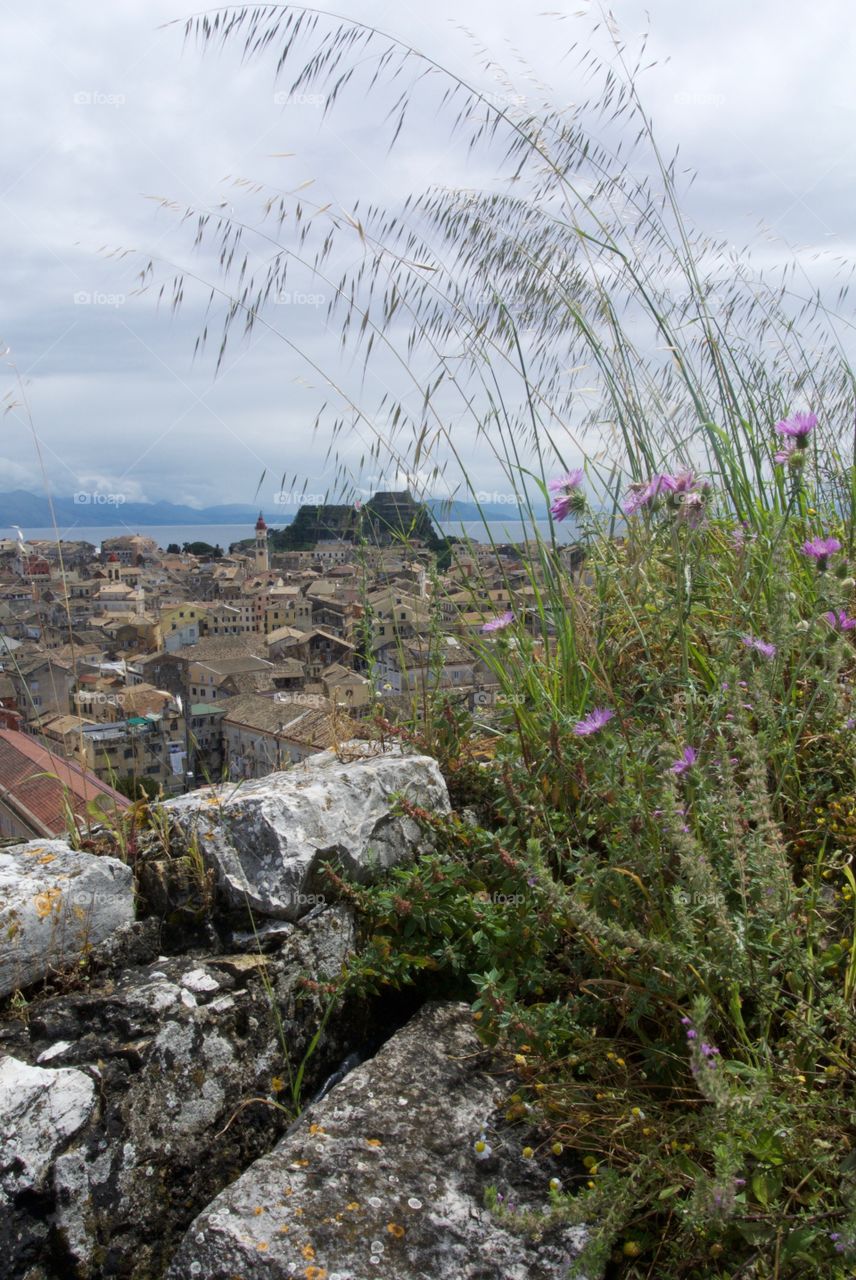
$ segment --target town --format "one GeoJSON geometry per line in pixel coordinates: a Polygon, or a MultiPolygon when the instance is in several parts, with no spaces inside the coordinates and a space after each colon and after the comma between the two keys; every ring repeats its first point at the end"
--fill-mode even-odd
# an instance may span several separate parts
{"type": "Polygon", "coordinates": [[[355,540],[354,507],[301,508],[287,538],[277,537],[260,513],[252,536],[225,555],[160,549],[154,539],[136,534],[104,539],[99,549],[87,542],[6,540],[0,550],[0,837],[53,835],[65,831],[70,811],[84,819],[93,805],[123,808],[135,798],[169,797],[217,781],[259,778],[360,734],[374,714],[418,714],[427,688],[447,689],[463,705],[487,716],[499,697],[494,676],[479,657],[486,624],[507,612],[525,621],[537,588],[524,564],[525,547],[450,542],[444,557],[426,510],[407,493],[377,494],[367,506],[381,515],[369,539],[355,540]],[[276,551],[277,540],[305,549],[276,551]]]}

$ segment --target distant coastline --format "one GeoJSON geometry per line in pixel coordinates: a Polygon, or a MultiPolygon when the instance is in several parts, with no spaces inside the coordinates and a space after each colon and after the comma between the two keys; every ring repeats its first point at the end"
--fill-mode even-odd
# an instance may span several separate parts
{"type": "MultiPolygon", "coordinates": [[[[219,546],[227,553],[229,545],[252,537],[254,527],[245,523],[182,525],[140,525],[118,524],[95,527],[82,525],[59,526],[59,537],[65,541],[86,541],[98,547],[102,540],[136,533],[153,538],[163,550],[171,543],[181,546],[186,542],[200,541],[219,546]]],[[[516,541],[532,534],[532,526],[509,518],[487,521],[491,536],[498,542],[516,541]]],[[[471,538],[475,541],[487,541],[485,526],[480,520],[458,520],[438,523],[438,529],[445,535],[471,538]]],[[[54,541],[56,536],[52,527],[21,527],[27,541],[54,541]]],[[[570,524],[556,527],[557,542],[574,541],[575,527],[570,524]]],[[[0,527],[0,538],[13,538],[17,536],[16,530],[8,524],[0,527]]],[[[538,529],[542,536],[548,536],[548,523],[538,522],[538,529]]]]}

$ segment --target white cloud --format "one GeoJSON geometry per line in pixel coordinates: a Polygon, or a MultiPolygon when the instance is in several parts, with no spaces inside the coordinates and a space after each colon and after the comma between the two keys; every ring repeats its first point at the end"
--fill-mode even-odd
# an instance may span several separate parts
{"type": "MultiPolygon", "coordinates": [[[[133,495],[199,504],[252,501],[263,470],[273,493],[283,473],[303,475],[314,492],[323,482],[325,444],[311,438],[310,425],[330,390],[290,347],[261,331],[251,348],[235,347],[216,383],[210,357],[193,365],[193,344],[203,322],[204,292],[176,316],[133,294],[135,259],[106,259],[98,250],[120,246],[152,252],[168,277],[171,262],[213,279],[217,259],[210,246],[195,254],[176,217],[142,197],[152,193],[208,209],[223,199],[243,209],[242,191],[221,181],[243,175],[285,188],[315,176],[317,199],[348,207],[356,200],[396,201],[405,191],[435,183],[493,183],[492,165],[469,158],[431,113],[416,121],[406,148],[387,157],[383,99],[354,99],[326,120],[315,104],[276,105],[272,58],[241,67],[237,48],[205,57],[182,42],[180,27],[157,29],[179,11],[174,0],[133,0],[109,10],[91,0],[63,0],[45,12],[7,13],[0,59],[6,109],[0,202],[9,285],[0,301],[0,337],[11,345],[28,383],[33,412],[55,489],[66,494],[99,479],[133,495]]],[[[695,219],[736,243],[745,244],[762,218],[810,264],[815,251],[848,254],[854,167],[852,68],[854,29],[846,0],[819,0],[808,13],[765,0],[748,7],[740,0],[690,7],[675,0],[619,0],[613,8],[630,47],[651,14],[650,70],[642,75],[643,94],[667,154],[680,142],[682,160],[700,173],[686,200],[695,219]]],[[[512,88],[536,102],[542,91],[517,54],[553,85],[558,101],[581,101],[588,92],[577,52],[564,56],[573,39],[586,37],[588,20],[554,21],[510,0],[467,0],[465,22],[511,72],[512,88]]],[[[338,11],[383,25],[496,94],[503,85],[458,25],[461,6],[453,0],[391,7],[379,0],[340,0],[338,11]]],[[[324,308],[276,308],[276,327],[357,394],[360,374],[324,328],[324,308]]],[[[27,432],[5,430],[0,475],[2,487],[40,487],[27,432]]],[[[374,403],[385,380],[403,390],[397,371],[381,363],[369,382],[366,403],[374,403]]],[[[292,289],[320,293],[325,287],[297,272],[292,289]]],[[[787,257],[786,245],[764,242],[763,253],[773,262],[787,257]]],[[[485,463],[484,487],[499,483],[497,469],[485,463]]],[[[347,454],[355,466],[363,447],[354,439],[347,454]]],[[[474,463],[479,446],[467,436],[467,458],[474,463]]]]}

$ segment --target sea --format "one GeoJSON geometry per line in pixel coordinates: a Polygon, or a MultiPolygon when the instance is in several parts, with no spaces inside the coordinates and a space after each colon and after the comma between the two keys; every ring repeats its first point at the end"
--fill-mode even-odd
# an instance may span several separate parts
{"type": "MultiPolygon", "coordinates": [[[[163,550],[171,543],[181,546],[186,542],[204,542],[214,546],[218,545],[227,553],[230,544],[253,537],[253,529],[244,524],[201,524],[189,526],[142,526],[134,529],[126,525],[90,527],[79,525],[58,528],[60,538],[67,541],[87,541],[99,548],[102,540],[132,534],[153,538],[163,550]]],[[[440,523],[438,527],[444,535],[469,538],[477,542],[487,542],[490,535],[497,543],[514,542],[533,538],[533,524],[510,520],[498,520],[485,523],[478,521],[440,523]]],[[[55,541],[57,534],[52,528],[27,527],[22,530],[27,541],[55,541]]],[[[575,528],[572,524],[556,526],[556,540],[563,543],[574,540],[575,528]]],[[[0,538],[17,538],[16,528],[0,526],[0,538]]],[[[537,527],[542,537],[549,538],[549,526],[547,522],[538,522],[537,527]]]]}

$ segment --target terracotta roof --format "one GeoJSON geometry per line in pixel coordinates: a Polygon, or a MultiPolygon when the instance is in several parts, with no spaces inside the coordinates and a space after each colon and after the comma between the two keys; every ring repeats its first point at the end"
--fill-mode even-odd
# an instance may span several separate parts
{"type": "Polygon", "coordinates": [[[126,809],[130,804],[126,798],[91,774],[42,746],[31,736],[12,730],[0,729],[0,801],[14,811],[35,836],[63,836],[67,831],[66,807],[70,808],[83,826],[89,826],[93,819],[86,806],[94,801],[108,809],[126,809]]]}
{"type": "Polygon", "coordinates": [[[304,708],[298,701],[284,702],[253,694],[245,694],[226,700],[223,705],[225,712],[224,722],[262,732],[284,743],[290,742],[323,750],[330,748],[336,741],[357,735],[360,727],[356,722],[340,714],[334,719],[327,708],[304,708]]]}

